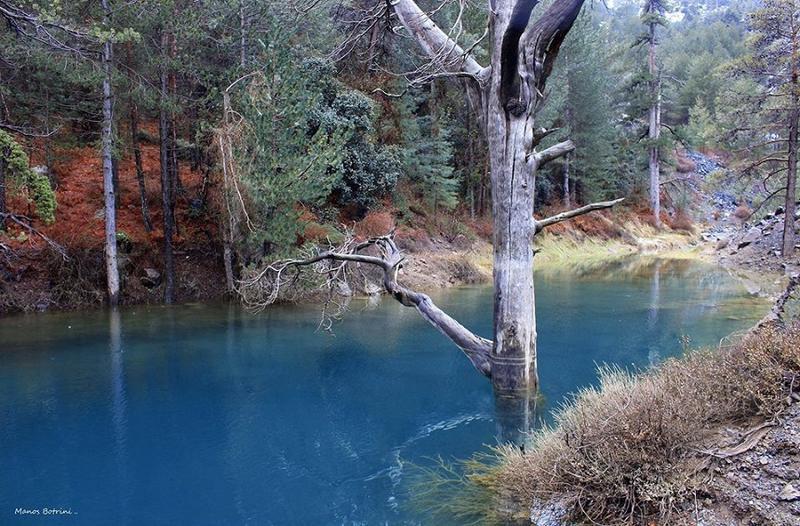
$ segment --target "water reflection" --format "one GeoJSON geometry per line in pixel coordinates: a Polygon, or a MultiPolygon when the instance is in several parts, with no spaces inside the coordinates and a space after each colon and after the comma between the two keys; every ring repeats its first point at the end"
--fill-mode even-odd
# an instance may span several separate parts
{"type": "Polygon", "coordinates": [[[118,488],[117,496],[119,500],[122,513],[120,519],[122,524],[128,524],[128,487],[129,483],[127,449],[127,426],[125,380],[120,312],[116,307],[108,312],[109,320],[109,351],[111,367],[111,390],[112,414],[115,448],[114,446],[118,488]]]}

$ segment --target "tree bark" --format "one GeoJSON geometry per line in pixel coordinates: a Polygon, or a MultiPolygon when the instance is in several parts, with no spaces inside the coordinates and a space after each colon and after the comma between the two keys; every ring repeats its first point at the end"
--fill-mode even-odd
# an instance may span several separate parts
{"type": "Polygon", "coordinates": [[[791,92],[792,109],[790,116],[788,143],[788,166],[785,204],[784,227],[782,249],[782,256],[786,258],[791,257],[795,250],[795,220],[797,193],[798,140],[800,121],[800,64],[800,50],[798,44],[798,31],[795,30],[792,40],[792,64],[790,88],[791,92]]]}
{"type": "Polygon", "coordinates": [[[129,102],[130,106],[130,126],[132,145],[134,155],[136,174],[140,197],[140,201],[143,223],[147,232],[152,232],[153,227],[150,215],[146,189],[145,176],[143,168],[141,149],[138,137],[139,133],[139,128],[138,107],[131,97],[129,102]]]}
{"type": "Polygon", "coordinates": [[[10,154],[10,152],[7,148],[6,151],[0,151],[0,231],[5,231],[5,215],[7,211],[6,199],[7,177],[7,158],[10,154]]]}
{"type": "Polygon", "coordinates": [[[569,208],[571,206],[570,191],[570,155],[568,154],[564,157],[563,166],[563,184],[562,188],[563,196],[563,204],[565,208],[569,208]]]}
{"type": "Polygon", "coordinates": [[[785,259],[791,257],[795,251],[795,220],[797,196],[798,140],[798,128],[800,117],[800,112],[796,110],[792,112],[788,141],[788,166],[785,202],[784,227],[782,249],[782,255],[785,259]]]}
{"type": "Polygon", "coordinates": [[[244,0],[240,0],[239,4],[240,26],[240,65],[243,71],[247,65],[247,21],[245,4],[244,0]]]}
{"type": "MultiPolygon", "coordinates": [[[[104,75],[103,82],[103,109],[102,142],[103,178],[105,202],[105,254],[107,278],[107,292],[109,304],[113,306],[119,302],[119,277],[117,256],[116,221],[116,191],[114,178],[113,159],[114,140],[113,133],[113,105],[112,72],[113,48],[110,40],[103,44],[102,63],[104,75]]],[[[111,12],[108,0],[101,0],[105,25],[109,27],[111,12]]]]}
{"type": "MultiPolygon", "coordinates": [[[[171,177],[172,173],[170,149],[171,140],[170,119],[168,115],[167,100],[169,85],[167,69],[163,68],[160,77],[161,85],[159,119],[160,161],[161,189],[163,220],[165,283],[164,300],[166,304],[172,304],[174,300],[174,286],[175,276],[173,246],[173,201],[172,194],[173,182],[171,177]]],[[[168,35],[165,31],[162,35],[162,49],[165,57],[169,41],[168,35]]]]}
{"type": "MultiPolygon", "coordinates": [[[[649,173],[651,210],[653,214],[654,224],[657,228],[661,228],[660,177],[660,152],[658,144],[661,131],[661,88],[656,56],[657,45],[656,38],[656,22],[649,22],[649,45],[648,62],[650,78],[650,89],[651,105],[649,117],[649,173]]],[[[651,7],[650,13],[654,13],[651,7]]]]}

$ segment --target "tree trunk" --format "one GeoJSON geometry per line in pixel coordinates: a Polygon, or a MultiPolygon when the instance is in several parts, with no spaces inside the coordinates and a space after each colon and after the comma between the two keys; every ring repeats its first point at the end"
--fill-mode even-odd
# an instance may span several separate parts
{"type": "MultiPolygon", "coordinates": [[[[172,171],[170,149],[171,138],[170,122],[167,105],[167,96],[169,85],[166,69],[161,71],[161,100],[159,115],[160,161],[162,206],[163,218],[164,250],[165,282],[164,302],[170,305],[174,300],[174,283],[175,277],[173,247],[173,203],[172,192],[173,182],[171,178],[172,171]]],[[[166,32],[162,36],[162,48],[165,52],[169,39],[166,32]]]]}
{"type": "Polygon", "coordinates": [[[661,228],[660,177],[660,153],[658,143],[660,138],[661,118],[661,93],[659,73],[656,58],[656,23],[652,22],[649,25],[649,51],[648,58],[650,79],[650,89],[651,105],[649,117],[649,166],[650,198],[651,210],[653,214],[654,224],[657,228],[661,228]]]}
{"type": "Polygon", "coordinates": [[[795,221],[797,194],[797,174],[798,152],[798,128],[800,116],[800,111],[796,110],[792,112],[789,131],[788,144],[788,164],[787,181],[785,203],[784,226],[782,249],[782,256],[787,259],[794,254],[795,248],[795,221]]]}
{"type": "Polygon", "coordinates": [[[7,211],[6,206],[7,170],[7,158],[10,154],[10,150],[6,149],[6,151],[1,151],[0,154],[0,231],[5,231],[5,215],[7,211]]]}
{"type": "MultiPolygon", "coordinates": [[[[493,72],[487,97],[488,115],[486,130],[490,158],[493,228],[494,339],[491,356],[492,382],[497,394],[505,395],[538,388],[538,376],[536,366],[536,334],[533,265],[535,163],[530,162],[525,148],[534,129],[532,111],[510,112],[503,97],[503,75],[493,72]]],[[[510,6],[497,12],[495,23],[495,42],[502,42],[512,15],[510,6]]],[[[502,46],[494,45],[492,64],[502,64],[502,46]]]]}
{"type": "Polygon", "coordinates": [[[563,203],[565,208],[569,208],[571,206],[570,191],[570,154],[567,154],[564,159],[563,163],[563,203]]]}
{"type": "MultiPolygon", "coordinates": [[[[116,205],[113,162],[114,139],[113,134],[113,94],[111,81],[113,53],[112,43],[108,41],[103,45],[102,64],[104,73],[103,84],[103,108],[102,141],[103,176],[105,203],[105,253],[107,277],[107,291],[109,304],[116,305],[119,299],[119,279],[117,255],[116,222],[116,205]]],[[[110,9],[107,0],[101,0],[106,25],[108,26],[110,21],[110,9]]]]}
{"type": "Polygon", "coordinates": [[[240,18],[240,65],[243,71],[246,67],[247,63],[247,20],[244,0],[240,0],[239,4],[240,18]]]}
{"type": "Polygon", "coordinates": [[[800,52],[798,48],[798,35],[796,31],[792,40],[792,66],[790,86],[792,97],[792,109],[790,116],[788,143],[788,165],[782,251],[782,257],[787,258],[793,255],[795,250],[795,218],[797,194],[796,186],[797,180],[798,146],[798,137],[800,122],[800,65],[798,64],[800,52]]]}
{"type": "Polygon", "coordinates": [[[140,203],[143,221],[145,228],[147,232],[152,232],[153,228],[152,222],[150,217],[142,159],[141,149],[138,137],[139,133],[138,118],[138,107],[131,97],[129,102],[130,106],[130,126],[132,145],[134,155],[136,174],[140,197],[140,203]]]}
{"type": "Polygon", "coordinates": [[[466,83],[468,101],[480,101],[480,117],[488,141],[493,225],[494,338],[488,360],[492,383],[498,396],[511,395],[517,398],[537,389],[535,300],[533,270],[534,258],[533,241],[538,228],[534,216],[535,176],[538,166],[575,149],[571,142],[561,144],[539,153],[535,151],[540,130],[534,128],[534,118],[559,49],[582,7],[584,0],[555,0],[531,23],[531,13],[539,2],[535,0],[493,0],[490,14],[490,36],[492,43],[491,67],[484,68],[436,25],[413,0],[396,0],[391,3],[399,20],[437,67],[447,74],[458,74],[471,79],[466,83]]]}

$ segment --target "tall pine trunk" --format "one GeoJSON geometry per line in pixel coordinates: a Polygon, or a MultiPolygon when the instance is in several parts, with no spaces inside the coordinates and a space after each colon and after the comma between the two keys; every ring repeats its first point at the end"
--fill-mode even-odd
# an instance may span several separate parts
{"type": "Polygon", "coordinates": [[[569,208],[571,206],[570,191],[570,159],[571,155],[567,154],[564,158],[563,165],[563,183],[562,187],[563,197],[563,204],[565,208],[569,208]]]}
{"type": "Polygon", "coordinates": [[[800,116],[800,111],[796,110],[792,112],[788,141],[788,166],[784,221],[784,227],[782,249],[782,256],[785,258],[791,257],[794,253],[795,249],[795,221],[797,193],[798,144],[798,128],[800,116]]]}
{"type": "Polygon", "coordinates": [[[651,106],[649,116],[649,177],[651,210],[653,214],[654,224],[657,228],[661,228],[660,177],[660,154],[658,142],[660,138],[661,128],[661,90],[659,74],[656,58],[656,22],[649,22],[649,48],[648,59],[650,79],[650,88],[651,106]]]}
{"type": "Polygon", "coordinates": [[[791,99],[792,109],[790,116],[788,143],[788,166],[782,251],[782,257],[787,258],[793,255],[795,250],[795,221],[797,190],[798,139],[800,122],[800,66],[798,62],[800,58],[800,49],[798,49],[798,38],[796,32],[792,41],[792,66],[790,87],[792,95],[791,99]]]}
{"type": "MultiPolygon", "coordinates": [[[[103,178],[105,202],[105,253],[107,280],[107,290],[108,300],[111,305],[116,305],[119,300],[119,277],[117,255],[115,182],[113,160],[114,148],[112,71],[113,49],[111,41],[104,42],[102,57],[102,63],[104,75],[103,82],[103,108],[102,141],[103,178]]],[[[108,0],[101,0],[106,27],[110,25],[110,11],[108,0]]]]}
{"type": "Polygon", "coordinates": [[[149,206],[147,196],[141,149],[138,136],[139,134],[139,128],[138,107],[131,97],[129,102],[130,106],[130,130],[135,163],[137,181],[140,197],[140,206],[144,225],[147,232],[151,232],[153,228],[152,222],[150,217],[149,206]]]}
{"type": "MultiPolygon", "coordinates": [[[[171,165],[172,157],[170,149],[172,133],[170,127],[168,100],[169,81],[167,72],[165,67],[161,73],[160,81],[161,85],[159,119],[160,158],[161,191],[163,220],[165,285],[164,300],[166,304],[174,303],[174,286],[175,276],[173,246],[173,199],[172,194],[173,182],[172,177],[173,169],[171,165]]],[[[169,41],[168,33],[164,32],[162,36],[162,53],[165,58],[168,52],[167,48],[169,41]]]]}
{"type": "Polygon", "coordinates": [[[7,211],[6,198],[7,176],[8,164],[6,159],[10,154],[10,149],[6,148],[5,151],[0,151],[0,231],[5,230],[5,215],[7,211]]]}

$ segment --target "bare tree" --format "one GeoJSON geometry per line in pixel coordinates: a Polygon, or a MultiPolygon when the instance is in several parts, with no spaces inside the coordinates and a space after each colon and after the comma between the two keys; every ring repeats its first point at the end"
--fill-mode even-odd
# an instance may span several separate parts
{"type": "MultiPolygon", "coordinates": [[[[117,257],[116,220],[116,189],[113,165],[114,145],[114,118],[113,111],[114,97],[112,87],[112,73],[113,45],[111,40],[108,36],[103,45],[102,59],[103,73],[103,109],[102,142],[103,179],[105,202],[105,251],[108,301],[112,305],[117,305],[119,298],[119,277],[117,257]]],[[[104,16],[104,24],[110,28],[111,10],[109,4],[109,0],[100,0],[104,16]]]]}
{"type": "Polygon", "coordinates": [[[534,219],[535,174],[544,164],[574,151],[574,144],[569,139],[538,152],[537,145],[554,130],[536,127],[536,114],[544,99],[545,84],[552,71],[560,47],[583,5],[583,0],[556,0],[535,19],[531,15],[539,2],[535,0],[491,0],[487,27],[491,48],[491,66],[482,66],[471,54],[472,46],[462,47],[453,35],[445,32],[412,0],[393,0],[390,4],[397,18],[428,58],[428,64],[416,72],[425,79],[452,77],[463,79],[467,98],[479,117],[489,147],[493,216],[494,341],[490,341],[474,334],[433,304],[430,297],[402,286],[397,280],[404,258],[390,235],[361,243],[349,242],[340,248],[320,252],[308,258],[275,263],[243,281],[244,287],[265,287],[273,292],[260,295],[260,304],[278,299],[277,291],[298,279],[292,270],[316,265],[317,271],[342,276],[350,265],[375,267],[381,270],[385,290],[400,303],[417,309],[423,317],[461,348],[476,368],[491,379],[498,395],[528,393],[538,386],[536,362],[536,330],[533,269],[534,256],[533,237],[545,227],[591,211],[611,207],[621,200],[595,204],[540,221],[534,219]]]}

